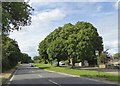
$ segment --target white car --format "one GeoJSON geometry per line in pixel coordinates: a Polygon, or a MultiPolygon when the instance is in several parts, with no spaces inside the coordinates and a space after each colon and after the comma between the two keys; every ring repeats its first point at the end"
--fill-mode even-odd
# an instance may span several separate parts
{"type": "MultiPolygon", "coordinates": [[[[65,65],[65,63],[63,62],[59,62],[59,65],[65,65]]],[[[55,65],[57,65],[57,62],[52,63],[55,65]]]]}

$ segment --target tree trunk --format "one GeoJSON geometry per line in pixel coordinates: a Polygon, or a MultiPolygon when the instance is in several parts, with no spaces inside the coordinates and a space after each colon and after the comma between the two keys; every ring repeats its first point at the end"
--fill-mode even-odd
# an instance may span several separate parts
{"type": "Polygon", "coordinates": [[[82,67],[86,66],[84,64],[84,59],[82,62],[82,67]]]}
{"type": "Polygon", "coordinates": [[[52,65],[52,61],[50,61],[51,66],[52,65]]]}
{"type": "Polygon", "coordinates": [[[70,66],[70,62],[71,62],[69,58],[68,63],[69,67],[70,66]]]}
{"type": "Polygon", "coordinates": [[[60,60],[57,60],[57,66],[59,66],[59,64],[60,60]]]}
{"type": "Polygon", "coordinates": [[[75,62],[72,62],[72,66],[74,67],[75,66],[75,62]]]}
{"type": "Polygon", "coordinates": [[[72,67],[75,67],[75,62],[72,58],[72,67]]]}
{"type": "Polygon", "coordinates": [[[47,64],[47,61],[45,60],[44,64],[47,64]]]}

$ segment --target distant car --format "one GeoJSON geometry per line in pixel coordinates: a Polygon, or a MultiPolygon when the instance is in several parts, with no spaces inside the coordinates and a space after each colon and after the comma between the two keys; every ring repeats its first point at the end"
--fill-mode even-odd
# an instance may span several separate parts
{"type": "MultiPolygon", "coordinates": [[[[63,62],[59,62],[59,65],[65,65],[65,63],[63,62]]],[[[57,62],[52,63],[55,65],[57,65],[57,62]]]]}
{"type": "Polygon", "coordinates": [[[32,64],[31,67],[34,67],[32,64]]]}
{"type": "Polygon", "coordinates": [[[31,67],[35,67],[34,66],[31,62],[30,65],[31,67]]]}

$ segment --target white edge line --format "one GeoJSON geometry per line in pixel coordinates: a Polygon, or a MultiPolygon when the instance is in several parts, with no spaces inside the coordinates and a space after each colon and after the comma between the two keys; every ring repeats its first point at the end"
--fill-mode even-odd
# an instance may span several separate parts
{"type": "Polygon", "coordinates": [[[59,72],[48,70],[44,69],[45,71],[52,72],[60,74],[67,75],[73,77],[83,78],[86,79],[94,81],[100,82],[108,84],[119,84],[115,82],[104,81],[100,81],[96,79],[95,81],[95,79],[91,79],[86,77],[83,77],[75,75],[67,74],[59,72]]]}
{"type": "Polygon", "coordinates": [[[57,86],[62,86],[57,83],[49,79],[49,81],[53,83],[54,84],[59,85],[57,86]]]}
{"type": "Polygon", "coordinates": [[[12,80],[13,80],[14,76],[18,70],[18,67],[17,69],[13,74],[11,78],[8,82],[7,84],[9,85],[12,80]]]}
{"type": "Polygon", "coordinates": [[[74,77],[78,77],[80,76],[68,74],[60,72],[53,71],[44,69],[45,71],[57,73],[70,76],[74,77]]]}
{"type": "Polygon", "coordinates": [[[16,73],[18,69],[14,72],[14,73],[10,80],[11,82],[13,80],[14,76],[16,73]]]}

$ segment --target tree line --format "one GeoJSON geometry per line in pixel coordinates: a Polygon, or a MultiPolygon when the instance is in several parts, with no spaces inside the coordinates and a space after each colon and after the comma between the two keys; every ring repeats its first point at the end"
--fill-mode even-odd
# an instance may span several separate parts
{"type": "Polygon", "coordinates": [[[95,52],[97,51],[95,50],[99,51],[99,55],[103,50],[103,41],[101,36],[99,36],[99,35],[96,28],[90,23],[86,22],[78,22],[74,25],[70,23],[63,25],[65,26],[59,27],[52,32],[43,40],[39,43],[39,47],[38,50],[39,54],[39,58],[42,58],[45,63],[52,63],[53,61],[57,61],[57,66],[59,66],[59,62],[63,60],[64,61],[68,60],[68,64],[72,63],[72,66],[74,66],[76,62],[80,62],[81,60],[82,64],[86,59],[90,65],[94,65],[97,64],[97,57],[95,52]]]}
{"type": "Polygon", "coordinates": [[[32,15],[33,8],[27,3],[25,2],[2,2],[2,8],[0,8],[1,9],[2,9],[1,15],[2,13],[2,18],[0,18],[0,22],[2,25],[1,27],[0,25],[0,29],[2,29],[0,36],[0,38],[3,40],[0,40],[0,47],[2,51],[2,58],[0,60],[2,63],[2,72],[3,72],[12,68],[13,67],[14,67],[19,63],[17,62],[27,63],[31,62],[31,58],[28,54],[24,53],[23,54],[19,48],[17,41],[16,41],[13,39],[9,38],[10,31],[11,32],[15,30],[21,30],[21,27],[26,26],[31,24],[31,19],[30,15],[32,15]]]}
{"type": "Polygon", "coordinates": [[[19,48],[18,43],[14,40],[4,35],[2,35],[2,72],[3,72],[12,68],[18,64],[18,62],[24,63],[28,63],[31,62],[31,58],[28,54],[24,53],[21,52],[19,48]]]}

